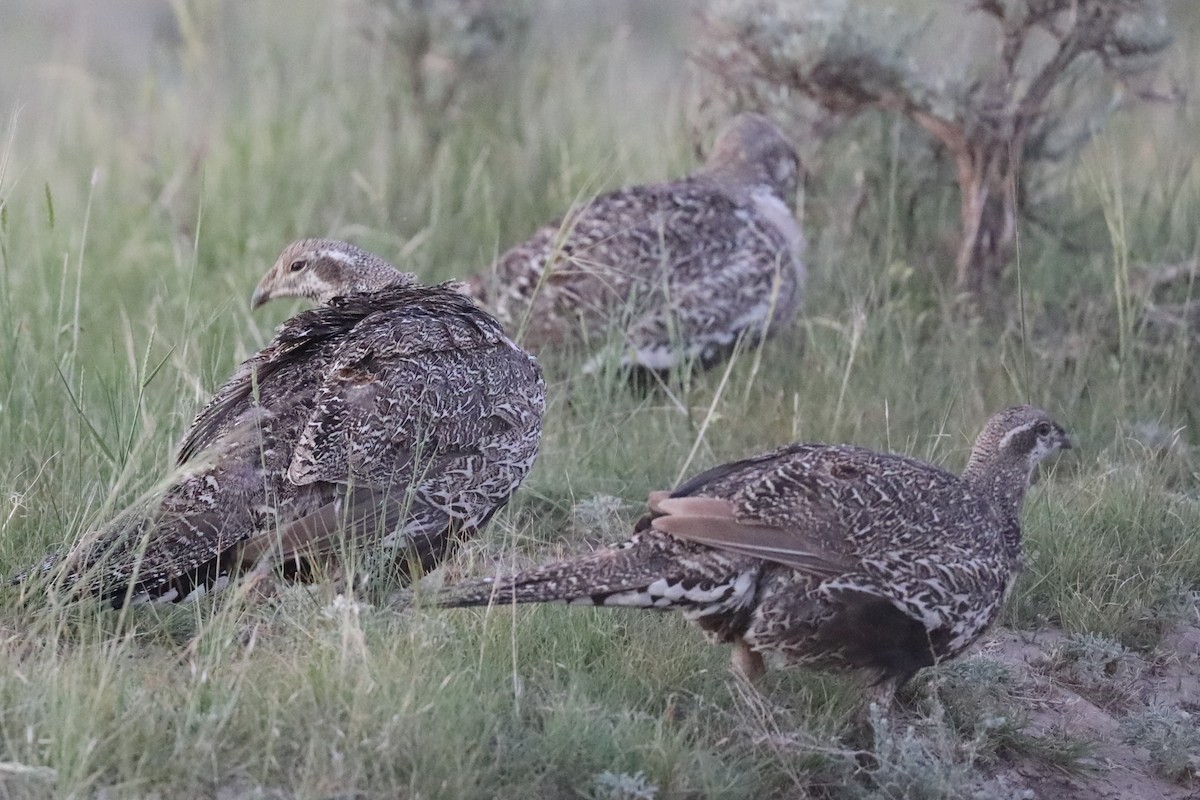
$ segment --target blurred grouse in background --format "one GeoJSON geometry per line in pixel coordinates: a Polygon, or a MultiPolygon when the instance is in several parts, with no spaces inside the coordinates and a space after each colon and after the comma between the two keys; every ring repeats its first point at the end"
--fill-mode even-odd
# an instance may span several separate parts
{"type": "Polygon", "coordinates": [[[711,469],[672,491],[651,494],[648,515],[637,524],[633,537],[610,551],[526,571],[506,579],[488,579],[448,589],[433,602],[453,607],[512,602],[551,602],[680,610],[718,641],[735,643],[734,666],[752,678],[764,671],[762,653],[776,653],[783,662],[836,670],[851,669],[871,672],[885,692],[905,682],[920,668],[960,654],[993,623],[1021,567],[1020,509],[1040,460],[1072,445],[1064,429],[1040,409],[1021,405],[993,415],[978,438],[965,471],[958,477],[926,462],[847,445],[792,444],[769,453],[711,469]]]}
{"type": "Polygon", "coordinates": [[[805,243],[791,206],[797,191],[799,162],[794,148],[771,122],[758,114],[743,114],[732,120],[718,138],[705,165],[693,175],[673,182],[629,187],[600,196],[574,209],[500,256],[490,270],[470,280],[468,291],[498,316],[512,335],[534,351],[579,348],[593,356],[583,370],[593,372],[606,360],[637,372],[665,373],[685,365],[711,366],[727,357],[741,336],[757,342],[792,320],[802,305],[805,271],[801,258],[805,243]]]}
{"type": "Polygon", "coordinates": [[[326,304],[288,319],[265,348],[242,364],[197,417],[181,443],[175,473],[153,503],[127,511],[64,557],[51,557],[18,580],[57,569],[63,585],[76,594],[96,594],[120,606],[129,598],[171,601],[201,594],[256,563],[304,573],[316,562],[335,560],[347,542],[395,547],[403,568],[432,568],[458,537],[473,534],[506,502],[531,468],[538,450],[544,404],[544,384],[536,361],[510,341],[494,319],[449,286],[424,286],[376,256],[344,242],[316,239],[290,244],[254,292],[253,306],[275,297],[306,297],[326,304]]]}

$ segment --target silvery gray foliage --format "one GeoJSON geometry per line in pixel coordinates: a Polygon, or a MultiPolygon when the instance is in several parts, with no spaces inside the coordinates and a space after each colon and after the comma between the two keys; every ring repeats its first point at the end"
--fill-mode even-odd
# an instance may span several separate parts
{"type": "Polygon", "coordinates": [[[707,16],[706,35],[696,59],[715,80],[708,81],[712,104],[765,109],[784,119],[781,109],[820,135],[827,135],[840,121],[871,108],[897,114],[914,122],[949,155],[961,194],[961,240],[956,262],[956,287],[978,297],[994,289],[1015,248],[1017,214],[1029,205],[1031,186],[1038,186],[1025,167],[1036,160],[1061,160],[1072,155],[1098,131],[1106,115],[1130,98],[1157,97],[1146,82],[1172,40],[1162,0],[977,0],[973,3],[928,5],[926,14],[901,13],[889,3],[854,3],[838,0],[793,3],[782,0],[715,0],[707,16]]]}
{"type": "Polygon", "coordinates": [[[1183,783],[1200,775],[1200,724],[1195,715],[1177,707],[1153,706],[1140,713],[1121,720],[1120,731],[1125,742],[1147,748],[1155,772],[1165,778],[1183,783]]]}
{"type": "Polygon", "coordinates": [[[616,773],[606,770],[595,776],[592,797],[596,800],[655,800],[658,794],[658,787],[648,780],[644,774],[640,771],[632,775],[624,772],[616,773]]]}

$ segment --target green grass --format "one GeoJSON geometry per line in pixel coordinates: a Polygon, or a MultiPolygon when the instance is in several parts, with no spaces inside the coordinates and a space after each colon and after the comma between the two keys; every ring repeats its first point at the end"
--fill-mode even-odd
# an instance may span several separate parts
{"type": "MultiPolygon", "coordinates": [[[[428,149],[421,118],[396,98],[397,66],[359,33],[357,6],[232,6],[199,1],[177,4],[190,22],[148,73],[99,63],[61,34],[26,52],[20,81],[0,85],[6,121],[0,178],[0,572],[12,573],[103,521],[159,481],[196,407],[296,304],[248,312],[248,292],[285,243],[304,234],[348,237],[432,281],[465,276],[577,199],[610,187],[678,175],[695,163],[688,132],[692,91],[678,58],[636,35],[578,23],[560,9],[532,29],[528,53],[446,118],[443,139],[428,149]]],[[[1073,169],[1063,202],[1095,237],[1079,252],[1034,229],[1023,233],[1020,264],[1025,317],[992,328],[956,320],[945,288],[956,205],[936,191],[903,215],[893,200],[909,197],[915,177],[887,162],[889,125],[872,117],[821,148],[808,200],[810,285],[805,322],[757,353],[644,398],[603,377],[567,381],[572,364],[555,364],[542,455],[516,500],[434,580],[540,561],[619,537],[648,493],[708,466],[796,439],[846,441],[913,454],[958,469],[987,414],[1017,401],[1043,404],[1072,431],[1080,446],[1044,475],[1025,512],[1029,567],[1008,609],[1008,624],[1098,634],[1138,650],[1153,647],[1200,581],[1196,356],[1182,338],[1164,351],[1141,348],[1128,318],[1141,298],[1114,293],[1138,267],[1196,256],[1198,124],[1187,115],[1153,107],[1115,122],[1073,169]],[[1145,424],[1183,431],[1181,447],[1163,453],[1140,445],[1131,432],[1145,424]],[[853,227],[838,228],[856,172],[871,190],[853,227]]],[[[337,601],[332,583],[262,601],[234,593],[187,608],[110,612],[0,594],[0,795],[241,797],[612,797],[618,785],[654,787],[658,798],[955,796],[987,760],[968,752],[975,729],[961,721],[914,740],[899,722],[878,734],[873,768],[843,743],[860,691],[850,682],[798,671],[770,674],[757,695],[731,681],[726,654],[674,616],[555,608],[395,612],[337,601]]],[[[1171,70],[1191,76],[1200,19],[1181,25],[1171,70]]],[[[990,758],[1025,741],[1009,729],[981,744],[990,758]]],[[[686,27],[663,11],[674,45],[686,46],[686,27]]]]}

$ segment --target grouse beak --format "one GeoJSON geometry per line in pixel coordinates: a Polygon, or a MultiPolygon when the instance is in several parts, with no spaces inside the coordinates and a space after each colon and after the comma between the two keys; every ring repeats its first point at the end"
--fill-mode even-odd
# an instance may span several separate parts
{"type": "Polygon", "coordinates": [[[1075,449],[1075,445],[1070,436],[1064,433],[1060,439],[1060,449],[1067,450],[1075,449]]]}
{"type": "Polygon", "coordinates": [[[253,293],[250,302],[250,306],[251,310],[255,310],[271,299],[270,292],[260,284],[253,293]]]}

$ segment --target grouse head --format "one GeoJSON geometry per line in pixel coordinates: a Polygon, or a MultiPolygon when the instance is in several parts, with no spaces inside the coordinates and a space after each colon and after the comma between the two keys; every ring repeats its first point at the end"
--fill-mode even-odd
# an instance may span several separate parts
{"type": "Polygon", "coordinates": [[[323,304],[335,297],[360,292],[378,291],[386,286],[415,283],[415,276],[400,271],[380,257],[343,241],[328,239],[305,239],[293,242],[286,247],[271,268],[260,281],[251,299],[251,308],[257,308],[272,299],[288,297],[308,298],[323,304]]]}
{"type": "Polygon", "coordinates": [[[798,188],[800,165],[798,156],[793,146],[778,128],[765,116],[754,113],[743,113],[733,118],[718,135],[704,169],[706,173],[746,186],[766,186],[776,197],[791,205],[798,188]]]}
{"type": "Polygon", "coordinates": [[[968,465],[964,472],[964,478],[986,490],[1012,510],[1018,512],[1026,489],[1035,481],[1035,471],[1039,463],[1048,456],[1073,447],[1072,441],[1062,426],[1041,409],[1031,406],[1023,405],[1009,408],[992,416],[976,439],[968,465]]]}

